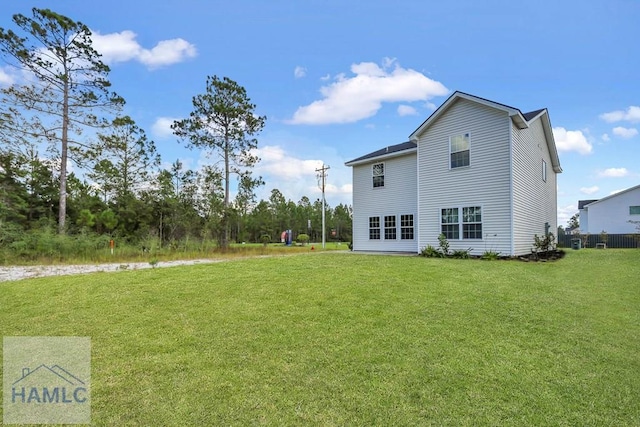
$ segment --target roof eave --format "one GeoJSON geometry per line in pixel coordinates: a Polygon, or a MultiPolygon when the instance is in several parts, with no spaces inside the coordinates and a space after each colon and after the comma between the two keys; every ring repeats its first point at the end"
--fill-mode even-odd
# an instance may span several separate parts
{"type": "Polygon", "coordinates": [[[391,153],[386,153],[378,156],[365,158],[360,160],[356,159],[348,162],[345,162],[345,166],[350,167],[368,163],[376,162],[382,160],[403,156],[413,153],[417,153],[417,147],[415,148],[411,148],[391,153]]]}
{"type": "Polygon", "coordinates": [[[557,173],[562,173],[563,171],[561,167],[558,153],[549,116],[547,109],[544,109],[541,114],[532,119],[530,122],[539,118],[542,120],[543,128],[547,142],[547,144],[550,154],[553,171],[557,173]]]}

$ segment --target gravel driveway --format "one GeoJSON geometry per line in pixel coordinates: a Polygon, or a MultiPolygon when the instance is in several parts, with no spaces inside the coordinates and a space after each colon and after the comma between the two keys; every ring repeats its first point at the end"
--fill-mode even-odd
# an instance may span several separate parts
{"type": "MultiPolygon", "coordinates": [[[[122,263],[100,264],[67,265],[35,266],[18,266],[0,267],[0,282],[5,281],[14,281],[29,278],[51,276],[57,276],[89,273],[96,272],[110,272],[153,268],[148,262],[140,262],[136,263],[122,263]]],[[[197,259],[195,260],[183,260],[160,262],[155,266],[158,268],[209,263],[215,263],[225,261],[224,259],[197,259]]]]}

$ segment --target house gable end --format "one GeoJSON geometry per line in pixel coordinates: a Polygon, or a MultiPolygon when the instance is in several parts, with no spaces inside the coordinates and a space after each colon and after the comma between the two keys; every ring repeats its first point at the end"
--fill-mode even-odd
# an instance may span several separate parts
{"type": "Polygon", "coordinates": [[[462,92],[456,91],[409,136],[410,141],[417,141],[422,134],[449,109],[454,104],[459,100],[463,99],[480,104],[503,111],[507,112],[516,125],[521,129],[528,127],[528,122],[520,111],[519,109],[502,104],[479,97],[462,92]]]}

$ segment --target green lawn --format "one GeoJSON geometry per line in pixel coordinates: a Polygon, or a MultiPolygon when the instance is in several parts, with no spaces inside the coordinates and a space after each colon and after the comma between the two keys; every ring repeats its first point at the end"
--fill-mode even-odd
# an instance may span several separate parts
{"type": "Polygon", "coordinates": [[[551,263],[438,259],[334,253],[309,253],[294,256],[236,260],[215,264],[0,283],[0,335],[56,335],[90,336],[92,341],[92,418],[94,425],[452,425],[497,425],[640,426],[640,250],[571,250],[563,260],[551,263]]]}

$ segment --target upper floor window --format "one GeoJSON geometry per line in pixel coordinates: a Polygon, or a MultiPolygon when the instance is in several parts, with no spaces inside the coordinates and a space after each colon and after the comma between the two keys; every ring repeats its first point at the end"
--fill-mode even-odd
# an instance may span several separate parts
{"type": "Polygon", "coordinates": [[[384,163],[377,163],[372,165],[372,169],[373,185],[374,188],[380,187],[384,187],[384,163]]]}
{"type": "Polygon", "coordinates": [[[451,169],[468,166],[470,165],[470,136],[469,132],[464,134],[450,137],[449,145],[450,151],[450,167],[451,169]]]}
{"type": "Polygon", "coordinates": [[[632,215],[640,215],[640,206],[630,206],[629,209],[629,214],[632,215]]]}
{"type": "Polygon", "coordinates": [[[542,179],[545,183],[547,180],[547,164],[545,160],[542,160],[542,179]]]}

